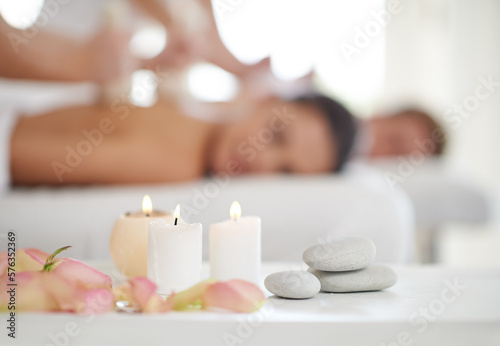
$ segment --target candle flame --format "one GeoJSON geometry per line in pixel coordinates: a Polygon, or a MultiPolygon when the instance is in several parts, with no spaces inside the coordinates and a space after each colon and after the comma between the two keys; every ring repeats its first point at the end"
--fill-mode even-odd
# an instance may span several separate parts
{"type": "Polygon", "coordinates": [[[151,198],[150,199],[149,195],[145,195],[142,202],[142,209],[143,213],[147,215],[152,213],[152,209],[153,210],[151,198]]]}
{"type": "Polygon", "coordinates": [[[175,209],[174,212],[174,219],[176,219],[180,218],[180,204],[177,204],[175,209]]]}
{"type": "Polygon", "coordinates": [[[230,217],[235,220],[239,219],[241,215],[241,208],[240,204],[236,201],[234,201],[231,206],[230,209],[230,217]]]}

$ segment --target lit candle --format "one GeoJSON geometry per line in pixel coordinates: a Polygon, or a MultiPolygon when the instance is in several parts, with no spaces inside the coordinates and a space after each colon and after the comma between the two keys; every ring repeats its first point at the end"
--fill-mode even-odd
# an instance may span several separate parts
{"type": "Polygon", "coordinates": [[[148,227],[150,222],[159,219],[169,222],[173,222],[173,214],[164,212],[153,210],[152,202],[149,196],[145,194],[142,204],[142,211],[130,212],[120,215],[114,225],[110,239],[110,252],[113,260],[118,270],[128,277],[143,276],[147,276],[147,255],[148,227]]]}
{"type": "Polygon", "coordinates": [[[199,223],[189,224],[183,223],[180,219],[180,207],[178,204],[174,213],[174,221],[169,223],[161,219],[151,222],[149,226],[148,239],[148,278],[157,284],[158,288],[158,293],[164,295],[170,295],[173,291],[178,292],[188,288],[201,280],[202,256],[202,225],[199,223]]]}
{"type": "Polygon", "coordinates": [[[241,217],[241,208],[238,202],[235,201],[231,206],[230,211],[231,220],[224,221],[210,226],[210,236],[209,243],[210,253],[210,276],[215,279],[220,280],[227,280],[236,278],[246,280],[258,284],[260,283],[261,269],[261,218],[254,216],[241,217]]]}

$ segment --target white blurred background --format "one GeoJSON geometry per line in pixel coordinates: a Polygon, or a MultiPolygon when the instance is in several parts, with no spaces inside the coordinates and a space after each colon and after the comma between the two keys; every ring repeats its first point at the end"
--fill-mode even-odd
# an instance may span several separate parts
{"type": "MultiPolygon", "coordinates": [[[[440,262],[453,265],[482,266],[500,266],[500,85],[500,1],[434,0],[405,1],[361,0],[344,1],[338,0],[213,0],[213,7],[219,31],[225,45],[240,61],[251,64],[270,56],[272,71],[277,80],[287,82],[312,73],[317,88],[341,100],[360,117],[367,117],[398,105],[417,104],[431,111],[448,131],[450,141],[444,162],[447,169],[467,177],[485,191],[493,203],[493,219],[486,224],[472,225],[446,224],[438,228],[437,256],[440,262]],[[472,97],[481,78],[494,81],[490,95],[469,106],[474,110],[462,114],[450,113],[454,106],[474,101],[472,97]]],[[[206,101],[225,101],[237,96],[238,82],[231,74],[205,62],[192,65],[186,75],[187,90],[195,98],[206,101]],[[219,81],[219,89],[212,88],[214,78],[219,81]]],[[[73,0],[63,5],[69,16],[56,16],[46,25],[45,30],[60,30],[78,37],[89,37],[95,31],[99,17],[90,14],[103,4],[99,0],[79,1],[73,0]]],[[[168,32],[154,23],[139,24],[129,47],[135,54],[145,57],[153,57],[168,43],[168,32]]],[[[44,4],[44,0],[0,0],[0,12],[8,23],[17,28],[30,28],[44,4]]],[[[135,101],[138,105],[147,106],[156,101],[155,89],[148,98],[135,101]]],[[[196,20],[196,11],[182,14],[196,20]]],[[[152,72],[138,71],[135,76],[137,80],[143,74],[152,72]]],[[[175,6],[180,6],[181,1],[170,1],[175,6]]]]}
{"type": "Polygon", "coordinates": [[[481,77],[490,77],[498,84],[500,77],[500,2],[493,0],[471,2],[457,0],[425,1],[409,2],[407,11],[402,12],[387,29],[385,90],[384,99],[389,100],[406,99],[423,105],[434,112],[435,116],[444,124],[449,134],[450,144],[444,160],[449,169],[469,177],[489,194],[493,202],[492,221],[486,225],[472,226],[447,225],[439,232],[439,259],[445,263],[461,265],[486,265],[500,264],[500,158],[500,89],[497,85],[489,97],[483,100],[466,116],[446,118],[450,108],[470,101],[468,97],[473,96],[481,77]]]}
{"type": "Polygon", "coordinates": [[[437,260],[445,264],[468,266],[500,266],[500,85],[500,2],[495,0],[473,1],[460,0],[374,1],[359,0],[349,1],[314,0],[310,1],[242,1],[242,5],[219,24],[228,47],[242,60],[255,61],[267,55],[271,55],[273,71],[279,79],[293,79],[314,70],[316,83],[319,88],[345,102],[357,115],[366,117],[388,108],[406,104],[418,105],[431,111],[448,131],[450,142],[444,159],[447,170],[458,172],[478,184],[493,202],[492,221],[486,224],[474,225],[447,224],[436,230],[438,242],[436,252],[437,260]],[[445,116],[457,104],[462,105],[474,92],[481,77],[490,78],[498,84],[489,97],[483,100],[466,116],[445,116]],[[246,34],[255,38],[255,46],[248,45],[248,41],[240,39],[246,34]],[[393,14],[380,20],[380,11],[385,8],[393,14]]]}

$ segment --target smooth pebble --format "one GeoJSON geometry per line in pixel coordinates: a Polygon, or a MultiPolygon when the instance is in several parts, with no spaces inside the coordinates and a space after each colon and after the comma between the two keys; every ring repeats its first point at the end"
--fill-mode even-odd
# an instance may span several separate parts
{"type": "Polygon", "coordinates": [[[315,269],[325,271],[346,271],[355,270],[367,267],[375,259],[376,249],[374,243],[369,239],[362,237],[343,237],[327,243],[313,246],[307,249],[303,254],[303,259],[306,264],[315,269]]]}
{"type": "Polygon", "coordinates": [[[397,277],[393,270],[384,265],[378,264],[372,264],[366,268],[352,271],[336,272],[329,272],[321,271],[310,268],[307,270],[318,278],[321,284],[321,291],[326,292],[342,293],[343,292],[356,292],[381,290],[393,286],[397,281],[397,277]]]}
{"type": "Polygon", "coordinates": [[[268,291],[280,297],[294,299],[303,299],[310,298],[320,291],[321,285],[317,277],[314,275],[306,271],[284,271],[273,273],[266,277],[264,284],[268,291]]]}

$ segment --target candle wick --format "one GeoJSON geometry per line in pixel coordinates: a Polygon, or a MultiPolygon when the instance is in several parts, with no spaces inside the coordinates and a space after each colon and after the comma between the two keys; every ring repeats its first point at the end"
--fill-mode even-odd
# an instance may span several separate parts
{"type": "Polygon", "coordinates": [[[175,218],[174,223],[174,225],[177,225],[178,219],[179,218],[175,218]]]}

